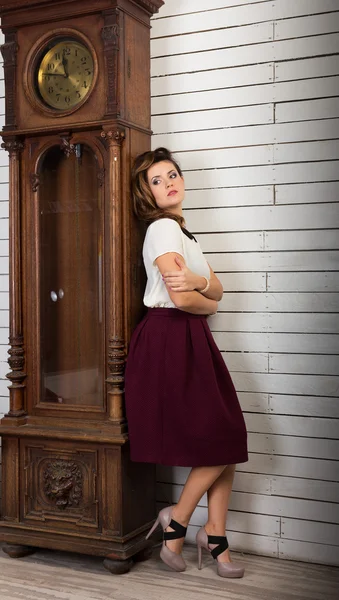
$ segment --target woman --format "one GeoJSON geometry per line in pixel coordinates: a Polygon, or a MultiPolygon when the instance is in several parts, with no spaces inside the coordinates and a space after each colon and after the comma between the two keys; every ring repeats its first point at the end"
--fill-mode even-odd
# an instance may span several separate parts
{"type": "Polygon", "coordinates": [[[137,217],[148,223],[143,249],[143,258],[148,279],[143,300],[149,311],[133,333],[126,368],[126,383],[125,392],[132,460],[167,465],[192,467],[177,505],[161,510],[149,536],[160,522],[165,534],[160,555],[163,561],[174,570],[183,571],[186,565],[181,553],[187,527],[194,509],[206,491],[208,499],[208,521],[197,533],[199,568],[201,568],[201,551],[204,547],[217,560],[217,573],[223,577],[242,577],[245,569],[231,561],[225,534],[227,512],[236,463],[247,461],[247,436],[244,420],[232,381],[206,321],[206,317],[215,313],[223,294],[222,285],[206,261],[195,237],[186,230],[182,211],[185,189],[183,176],[179,166],[167,149],[159,148],[136,157],[132,173],[132,192],[134,209],[137,217]]]}

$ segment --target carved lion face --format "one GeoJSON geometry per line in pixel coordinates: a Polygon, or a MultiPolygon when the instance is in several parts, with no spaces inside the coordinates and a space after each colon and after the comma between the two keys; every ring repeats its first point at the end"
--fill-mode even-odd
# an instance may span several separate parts
{"type": "Polygon", "coordinates": [[[83,476],[80,468],[77,462],[59,459],[47,462],[43,473],[44,485],[44,491],[47,498],[60,509],[64,509],[68,507],[73,508],[78,506],[82,497],[83,487],[83,476]]]}

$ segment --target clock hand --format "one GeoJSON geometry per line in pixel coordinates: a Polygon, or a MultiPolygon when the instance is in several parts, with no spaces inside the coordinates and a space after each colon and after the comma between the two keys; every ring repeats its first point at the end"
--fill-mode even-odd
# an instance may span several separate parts
{"type": "Polygon", "coordinates": [[[68,67],[68,61],[64,55],[63,55],[62,59],[62,63],[64,68],[65,73],[65,77],[68,77],[69,76],[68,67]]]}

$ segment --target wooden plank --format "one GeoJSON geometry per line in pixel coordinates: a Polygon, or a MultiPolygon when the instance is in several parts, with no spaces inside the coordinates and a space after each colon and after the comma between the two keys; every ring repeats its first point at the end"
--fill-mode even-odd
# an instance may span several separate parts
{"type": "MultiPolygon", "coordinates": [[[[152,58],[176,54],[175,55],[193,52],[200,52],[208,50],[260,43],[273,40],[273,22],[266,22],[240,27],[231,27],[224,29],[215,29],[212,36],[210,31],[192,32],[192,30],[185,35],[164,37],[156,39],[152,34],[151,49],[151,54],[152,58]]],[[[154,30],[153,34],[158,33],[154,30]]]]}
{"type": "MultiPolygon", "coordinates": [[[[242,46],[235,48],[228,48],[221,50],[213,50],[180,55],[175,55],[151,59],[151,73],[152,77],[160,76],[164,74],[168,75],[210,70],[212,63],[215,69],[275,62],[278,61],[308,58],[315,56],[331,55],[338,52],[339,35],[335,32],[327,35],[308,37],[290,40],[282,40],[270,43],[254,44],[250,46],[250,52],[248,46],[242,46]]],[[[201,29],[207,31],[206,26],[201,29]]]]}
{"type": "Polygon", "coordinates": [[[310,396],[301,396],[278,394],[268,394],[268,410],[276,414],[299,415],[320,417],[339,418],[339,403],[337,398],[310,396]]]}
{"type": "Polygon", "coordinates": [[[1,150],[3,151],[0,151],[0,167],[7,167],[8,165],[8,154],[5,150],[1,150]]]}
{"type": "MultiPolygon", "coordinates": [[[[158,13],[152,17],[152,22],[158,18],[171,17],[175,15],[180,15],[202,11],[228,8],[234,6],[238,6],[240,3],[244,5],[253,3],[253,0],[210,0],[207,7],[205,0],[180,0],[180,2],[168,2],[163,5],[158,13]]],[[[258,0],[262,2],[267,0],[258,0]]]]}
{"type": "MultiPolygon", "coordinates": [[[[268,83],[273,81],[274,73],[274,64],[272,62],[262,64],[246,66],[232,67],[224,69],[204,71],[203,74],[199,72],[196,73],[192,72],[179,75],[168,75],[164,74],[160,77],[152,77],[151,82],[151,93],[152,97],[160,96],[175,93],[195,92],[198,90],[210,90],[220,88],[232,88],[240,86],[253,85],[268,83]]],[[[336,71],[328,74],[338,74],[336,71]]]]}
{"type": "MultiPolygon", "coordinates": [[[[0,413],[2,413],[4,414],[8,412],[9,408],[9,401],[7,397],[1,397],[0,395],[0,413]]],[[[4,393],[3,388],[7,387],[3,385],[1,385],[1,391],[2,395],[4,393]]],[[[5,383],[1,381],[0,383],[2,384],[5,383]]],[[[7,382],[8,385],[11,382],[7,382]]]]}
{"type": "MultiPolygon", "coordinates": [[[[251,514],[248,518],[244,519],[243,513],[234,510],[230,510],[227,519],[227,531],[231,532],[232,531],[274,537],[280,537],[280,518],[273,515],[251,514]]],[[[202,508],[200,517],[198,520],[198,525],[201,526],[206,522],[206,515],[207,511],[206,508],[202,508]]],[[[191,523],[194,524],[194,516],[191,523]]]]}
{"type": "Polygon", "coordinates": [[[318,0],[298,0],[293,2],[293,4],[286,4],[285,0],[277,0],[274,5],[274,18],[279,19],[290,18],[294,16],[305,15],[309,15],[334,11],[338,10],[338,5],[337,0],[322,0],[321,5],[318,0]]]}
{"type": "Polygon", "coordinates": [[[339,293],[304,293],[300,292],[294,293],[248,293],[224,293],[223,298],[218,306],[218,311],[236,312],[275,312],[280,313],[291,312],[295,313],[304,312],[322,312],[326,313],[339,312],[339,293]]]}
{"type": "Polygon", "coordinates": [[[282,0],[275,1],[277,2],[253,3],[247,3],[245,6],[243,1],[239,2],[240,6],[230,7],[224,5],[219,7],[219,10],[204,10],[201,12],[193,12],[191,7],[191,14],[182,14],[179,8],[179,12],[159,13],[159,17],[164,13],[168,18],[154,19],[152,37],[157,37],[181,34],[199,30],[208,30],[225,27],[224,28],[287,18],[336,11],[338,7],[336,0],[323,0],[319,5],[319,0],[299,0],[295,2],[291,6],[282,0]]]}
{"type": "Polygon", "coordinates": [[[267,289],[270,291],[278,291],[287,292],[291,291],[296,292],[339,292],[339,274],[336,272],[319,272],[315,273],[309,272],[311,273],[269,273],[267,276],[267,289]]]}
{"type": "MultiPolygon", "coordinates": [[[[277,538],[272,538],[262,535],[256,535],[231,531],[228,531],[227,534],[230,545],[234,551],[243,552],[249,552],[254,554],[258,554],[262,556],[267,556],[276,557],[278,552],[278,542],[277,538]]],[[[189,543],[194,544],[196,535],[198,528],[197,526],[189,525],[185,539],[189,543]]],[[[212,592],[215,594],[215,587],[212,592]]],[[[194,596],[196,599],[196,591],[194,596]]]]}
{"type": "MultiPolygon", "coordinates": [[[[9,272],[9,261],[7,257],[0,257],[0,273],[3,274],[8,274],[9,272]]],[[[0,206],[1,208],[1,204],[0,202],[0,206]]]]}
{"type": "MultiPolygon", "coordinates": [[[[1,291],[0,294],[0,303],[1,309],[7,310],[9,307],[9,296],[8,291],[1,291]]],[[[8,275],[4,276],[7,277],[8,277],[8,275]]]]}
{"type": "MultiPolygon", "coordinates": [[[[236,207],[222,208],[216,208],[212,210],[190,210],[188,222],[190,229],[196,233],[229,232],[274,230],[319,229],[334,228],[339,226],[339,213],[337,203],[329,203],[320,207],[313,204],[307,205],[283,206],[264,206],[240,208],[236,207]]],[[[240,167],[237,171],[244,171],[240,167]]],[[[291,165],[286,165],[282,168],[286,168],[291,165]]],[[[259,172],[263,167],[258,167],[259,172]]],[[[197,178],[200,173],[196,173],[197,178]]],[[[217,177],[218,169],[215,176],[217,177]]]]}
{"type": "Polygon", "coordinates": [[[248,473],[236,472],[234,480],[233,489],[234,491],[251,493],[270,494],[271,492],[271,477],[264,475],[248,473]]]}
{"type": "MultiPolygon", "coordinates": [[[[7,327],[1,327],[0,330],[0,344],[3,343],[7,344],[8,342],[9,328],[7,327]]],[[[3,291],[3,296],[4,298],[5,294],[3,291]]]]}
{"type": "Polygon", "coordinates": [[[326,438],[337,440],[339,439],[339,419],[314,418],[307,416],[299,416],[264,414],[246,413],[245,419],[248,432],[256,433],[271,434],[286,436],[326,438]]]}
{"type": "Polygon", "coordinates": [[[278,354],[269,354],[269,372],[276,373],[280,373],[316,375],[339,375],[339,356],[310,355],[306,354],[302,355],[278,354]]]}
{"type": "Polygon", "coordinates": [[[196,236],[202,248],[203,252],[241,251],[259,251],[264,249],[264,232],[235,232],[233,233],[219,233],[211,235],[207,234],[200,234],[196,236]]]}
{"type": "Polygon", "coordinates": [[[306,121],[323,118],[335,118],[339,116],[339,104],[336,98],[327,98],[319,100],[312,100],[297,102],[289,102],[276,105],[276,123],[302,121],[306,121]]]}
{"type": "MultiPolygon", "coordinates": [[[[240,511],[252,516],[255,513],[268,516],[298,518],[327,523],[339,523],[339,505],[335,503],[328,503],[326,512],[323,509],[323,504],[320,502],[301,499],[272,496],[260,494],[254,494],[238,492],[233,491],[231,497],[229,506],[231,511],[240,511]]],[[[178,502],[182,489],[182,485],[176,485],[162,484],[162,492],[165,496],[167,502],[178,502]]],[[[199,508],[208,506],[206,493],[199,503],[199,508]]]]}
{"type": "Polygon", "coordinates": [[[325,181],[336,181],[338,177],[339,161],[335,160],[331,161],[290,164],[237,167],[239,168],[214,169],[199,171],[193,171],[186,172],[185,177],[187,188],[192,190],[195,189],[223,187],[238,187],[242,185],[248,186],[255,185],[264,185],[294,183],[325,181]]]}
{"type": "Polygon", "coordinates": [[[266,290],[266,275],[263,273],[219,273],[218,276],[223,286],[224,291],[262,291],[266,290]]]}
{"type": "Polygon", "coordinates": [[[210,208],[226,206],[253,206],[273,204],[274,198],[274,190],[273,186],[257,186],[255,187],[227,188],[223,189],[187,191],[185,195],[184,208],[184,213],[187,208],[210,208]]]}
{"type": "MultiPolygon", "coordinates": [[[[275,103],[304,100],[312,98],[337,96],[339,91],[339,76],[321,78],[289,82],[283,82],[274,84],[254,85],[243,87],[220,89],[204,91],[199,91],[181,94],[173,93],[153,98],[151,104],[152,116],[158,115],[216,109],[221,106],[226,108],[233,107],[275,103]]],[[[205,74],[201,73],[202,79],[205,74]]]]}
{"type": "MultiPolygon", "coordinates": [[[[213,270],[217,272],[244,271],[262,271],[266,272],[271,271],[314,271],[331,270],[338,271],[339,263],[339,251],[325,251],[278,252],[270,253],[269,252],[245,253],[207,254],[206,257],[213,270]]],[[[205,227],[208,227],[206,222],[205,227]]]]}
{"type": "Polygon", "coordinates": [[[8,201],[9,197],[9,189],[8,182],[1,182],[0,185],[0,201],[8,201]]]}
{"type": "Polygon", "coordinates": [[[253,312],[225,313],[219,312],[211,322],[211,329],[214,331],[234,331],[265,332],[263,331],[282,333],[323,333],[328,334],[335,333],[339,333],[339,320],[338,313],[323,314],[315,313],[272,313],[268,312],[264,313],[253,312]]]}
{"type": "Polygon", "coordinates": [[[320,231],[318,230],[316,236],[313,230],[299,231],[301,230],[291,231],[264,232],[265,248],[268,251],[295,250],[320,250],[335,249],[339,248],[339,238],[337,230],[326,230],[320,231]]]}
{"type": "MultiPolygon", "coordinates": [[[[6,379],[6,374],[7,374],[9,370],[9,366],[8,363],[1,359],[0,360],[0,379],[6,379]]],[[[2,349],[4,347],[1,347],[1,351],[2,349]]]]}
{"type": "Polygon", "coordinates": [[[293,477],[307,478],[318,481],[338,481],[339,477],[339,466],[338,461],[328,460],[322,460],[318,458],[297,457],[293,457],[281,455],[268,455],[250,452],[248,463],[237,464],[237,471],[242,472],[248,472],[293,477]]]}
{"type": "MultiPolygon", "coordinates": [[[[235,475],[233,487],[234,491],[266,494],[270,494],[271,486],[271,477],[264,475],[248,473],[236,472],[235,475]]],[[[191,469],[186,467],[166,467],[158,464],[157,469],[157,483],[179,484],[184,485],[191,469]]]]}
{"type": "Polygon", "coordinates": [[[0,166],[0,182],[5,183],[7,183],[9,180],[9,172],[8,159],[8,155],[7,158],[7,162],[6,159],[6,155],[4,151],[1,155],[3,160],[3,164],[4,165],[0,166]]]}
{"type": "MultiPolygon", "coordinates": [[[[325,182],[308,184],[282,185],[276,186],[276,190],[275,203],[278,204],[313,203],[328,202],[339,202],[339,181],[334,182],[325,182]]],[[[338,131],[338,137],[339,135],[339,129],[338,131]]]]}
{"type": "MultiPolygon", "coordinates": [[[[339,68],[337,56],[327,56],[325,57],[313,57],[308,59],[279,62],[275,63],[275,81],[279,82],[284,81],[288,81],[319,77],[331,76],[339,74],[339,68]]],[[[265,81],[258,81],[255,83],[265,83],[265,81]]],[[[317,21],[319,16],[314,19],[317,21]]]]}
{"type": "MultiPolygon", "coordinates": [[[[312,121],[312,127],[305,121],[270,125],[269,121],[263,125],[242,126],[238,127],[230,122],[228,128],[198,131],[192,131],[188,137],[186,133],[170,133],[154,135],[152,141],[153,148],[160,146],[168,146],[175,151],[181,151],[196,150],[208,148],[250,146],[266,144],[294,142],[312,140],[327,140],[339,137],[339,119],[323,119],[316,121],[312,121]]],[[[168,117],[155,117],[154,120],[167,118],[168,117]]],[[[203,126],[200,121],[199,128],[203,126]]]]}
{"type": "MultiPolygon", "coordinates": [[[[223,108],[216,110],[206,111],[203,116],[200,111],[189,114],[174,114],[162,116],[152,116],[152,127],[154,134],[165,133],[170,133],[184,131],[193,131],[209,129],[218,129],[238,125],[252,125],[264,123],[273,123],[273,104],[271,105],[262,105],[249,107],[223,108]]],[[[152,144],[159,145],[159,141],[155,139],[152,144]]]]}
{"type": "Polygon", "coordinates": [[[339,376],[334,376],[308,375],[308,376],[292,374],[258,373],[231,372],[232,380],[237,391],[243,391],[256,392],[261,391],[265,393],[279,394],[282,390],[287,394],[297,394],[301,395],[338,397],[339,393],[339,376]]]}
{"type": "MultiPolygon", "coordinates": [[[[9,276],[7,275],[0,275],[0,292],[8,292],[9,290],[9,276]]],[[[3,307],[3,305],[1,302],[1,307],[3,307]]],[[[2,297],[1,300],[3,299],[2,297]]]]}
{"type": "Polygon", "coordinates": [[[8,219],[9,215],[9,202],[7,201],[4,201],[0,202],[0,219],[4,218],[8,219]]]}
{"type": "MultiPolygon", "coordinates": [[[[313,354],[339,354],[339,335],[321,334],[292,334],[278,333],[224,332],[214,332],[213,336],[220,350],[223,351],[265,352],[290,353],[302,354],[306,353],[313,354]]],[[[322,391],[319,395],[327,395],[322,391]]],[[[284,382],[282,382],[282,389],[284,389],[284,382]]],[[[293,389],[292,394],[296,393],[293,389]]]]}
{"type": "Polygon", "coordinates": [[[244,392],[239,392],[238,397],[243,411],[248,412],[253,412],[266,413],[270,411],[268,401],[269,403],[269,395],[261,392],[260,393],[244,392]]]}
{"type": "Polygon", "coordinates": [[[7,240],[9,239],[9,220],[4,218],[3,218],[1,219],[0,220],[0,239],[7,240]]]}
{"type": "MultiPolygon", "coordinates": [[[[254,433],[248,433],[249,447],[252,452],[267,454],[275,454],[285,456],[317,458],[336,460],[339,452],[339,440],[335,440],[316,438],[315,439],[280,435],[274,435],[254,433]]],[[[284,515],[287,516],[299,516],[295,514],[284,515]]],[[[339,504],[337,508],[339,520],[339,504]]]]}
{"type": "MultiPolygon", "coordinates": [[[[315,16],[308,13],[301,17],[293,18],[289,18],[285,20],[279,20],[275,22],[275,31],[274,36],[275,40],[297,38],[308,36],[331,33],[330,32],[339,32],[339,12],[334,12],[330,14],[319,14],[315,16]]],[[[338,3],[334,10],[338,11],[338,3]]]]}
{"type": "MultiPolygon", "coordinates": [[[[2,345],[4,344],[0,345],[0,358],[1,364],[6,365],[6,364],[8,357],[8,353],[9,345],[2,345]]],[[[7,364],[7,369],[6,374],[9,370],[9,367],[7,364]]],[[[3,368],[6,369],[6,366],[3,368]]],[[[5,375],[2,377],[5,378],[5,375]]]]}
{"type": "MultiPolygon", "coordinates": [[[[0,318],[0,328],[4,327],[7,328],[9,327],[9,311],[7,310],[3,310],[4,307],[1,303],[0,318]]],[[[2,299],[0,295],[0,302],[1,300],[2,299]]],[[[7,294],[8,296],[8,291],[7,294]]]]}
{"type": "Polygon", "coordinates": [[[272,495],[305,498],[312,500],[317,500],[327,502],[337,502],[339,495],[339,483],[331,481],[326,482],[322,481],[321,483],[317,480],[303,479],[292,477],[272,477],[270,480],[270,486],[272,495]]]}
{"type": "Polygon", "coordinates": [[[268,354],[262,353],[243,353],[239,352],[235,353],[227,352],[222,353],[222,354],[229,371],[236,372],[268,372],[268,354]]]}
{"type": "Polygon", "coordinates": [[[0,240],[0,256],[8,256],[9,250],[8,240],[0,240]]]}
{"type": "Polygon", "coordinates": [[[333,547],[328,545],[316,544],[307,542],[282,539],[278,541],[279,549],[279,558],[291,560],[301,560],[309,562],[313,562],[319,564],[334,565],[338,565],[337,552],[337,547],[333,547]]]}
{"type": "Polygon", "coordinates": [[[328,140],[326,141],[310,141],[305,143],[279,144],[274,145],[274,164],[284,163],[330,160],[339,160],[339,140],[328,140]]]}
{"type": "MultiPolygon", "coordinates": [[[[177,153],[181,168],[185,171],[214,168],[230,167],[242,165],[261,165],[269,163],[273,163],[273,146],[259,146],[254,149],[252,147],[246,148],[238,148],[216,149],[177,153]]],[[[329,148],[328,153],[331,152],[331,148],[329,148]]]]}
{"type": "Polygon", "coordinates": [[[274,20],[273,6],[274,2],[254,3],[254,5],[250,3],[242,6],[238,6],[193,13],[187,15],[171,16],[165,19],[157,19],[153,21],[152,39],[160,37],[171,36],[190,33],[193,31],[206,31],[215,29],[228,28],[274,20]]]}
{"type": "MultiPolygon", "coordinates": [[[[231,509],[228,514],[227,523],[227,530],[230,531],[247,532],[250,534],[255,534],[268,535],[274,537],[280,537],[280,518],[273,515],[253,514],[248,514],[246,519],[244,519],[243,513],[231,509]]],[[[201,527],[207,520],[207,499],[205,495],[202,499],[192,515],[190,522],[191,526],[201,527]]],[[[163,484],[157,487],[157,498],[161,498],[162,493],[164,492],[165,497],[168,497],[168,485],[164,486],[163,484]]]]}

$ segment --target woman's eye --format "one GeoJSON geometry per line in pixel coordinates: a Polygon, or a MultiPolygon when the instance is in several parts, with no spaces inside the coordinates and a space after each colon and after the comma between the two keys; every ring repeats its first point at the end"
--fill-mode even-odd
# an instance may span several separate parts
{"type": "Polygon", "coordinates": [[[155,179],[157,180],[153,180],[152,183],[154,185],[158,185],[162,182],[161,181],[160,179],[155,179]]]}
{"type": "Polygon", "coordinates": [[[170,176],[170,178],[176,178],[177,177],[177,173],[173,172],[170,176]]]}

